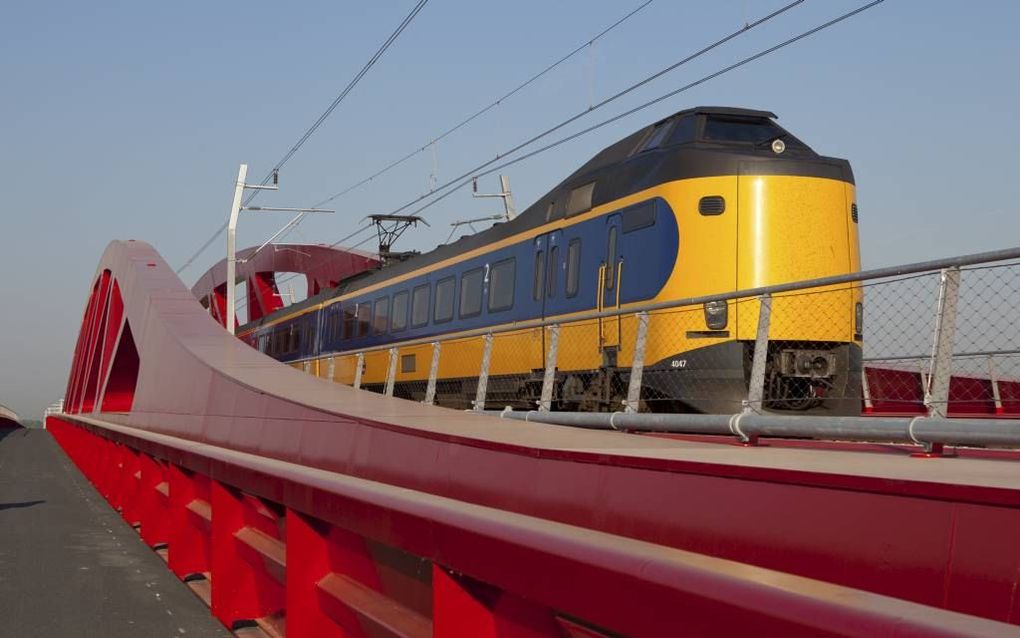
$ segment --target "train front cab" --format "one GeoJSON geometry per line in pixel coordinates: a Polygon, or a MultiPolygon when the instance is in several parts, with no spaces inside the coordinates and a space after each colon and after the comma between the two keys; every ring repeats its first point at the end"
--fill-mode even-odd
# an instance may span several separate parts
{"type": "MultiPolygon", "coordinates": [[[[666,197],[676,213],[681,236],[676,269],[658,298],[677,299],[843,274],[860,269],[854,186],[851,181],[816,176],[808,161],[798,162],[805,175],[777,175],[773,165],[742,161],[740,174],[678,181],[665,185],[666,197]]],[[[765,392],[766,409],[852,414],[860,412],[862,294],[857,284],[778,294],[771,299],[770,340],[765,392]]],[[[740,410],[747,395],[760,306],[757,298],[715,303],[709,308],[654,312],[650,325],[645,380],[648,408],[731,414],[740,410]]]]}

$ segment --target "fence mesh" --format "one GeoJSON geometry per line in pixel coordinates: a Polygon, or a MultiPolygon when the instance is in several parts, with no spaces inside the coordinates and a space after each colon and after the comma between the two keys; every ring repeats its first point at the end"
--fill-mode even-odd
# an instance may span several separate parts
{"type": "MultiPolygon", "coordinates": [[[[423,402],[433,386],[435,404],[461,409],[476,407],[578,411],[611,411],[735,413],[748,407],[776,412],[828,415],[881,414],[923,414],[933,409],[957,416],[1020,412],[1020,278],[1020,263],[1008,262],[916,274],[670,308],[575,320],[564,318],[560,323],[440,340],[438,362],[433,372],[433,342],[396,346],[394,396],[423,402]],[[939,370],[949,371],[948,388],[938,388],[939,370]],[[958,291],[953,304],[952,279],[958,276],[958,291]]],[[[389,350],[366,352],[363,387],[383,393],[388,375],[389,350]]],[[[336,354],[334,381],[352,384],[353,353],[336,354]]],[[[325,376],[325,364],[319,361],[318,374],[325,376]]]]}

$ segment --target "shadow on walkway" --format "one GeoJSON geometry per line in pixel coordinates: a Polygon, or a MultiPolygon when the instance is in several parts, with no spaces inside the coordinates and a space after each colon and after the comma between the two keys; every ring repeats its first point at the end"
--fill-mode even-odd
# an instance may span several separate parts
{"type": "Polygon", "coordinates": [[[46,502],[47,501],[38,499],[28,501],[4,503],[0,503],[0,511],[8,509],[16,509],[30,507],[46,502]]]}

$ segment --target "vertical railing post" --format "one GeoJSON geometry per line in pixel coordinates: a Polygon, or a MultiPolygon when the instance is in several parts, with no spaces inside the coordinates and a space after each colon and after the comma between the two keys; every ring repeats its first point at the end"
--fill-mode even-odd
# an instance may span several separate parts
{"type": "Polygon", "coordinates": [[[649,319],[648,312],[640,312],[636,314],[637,323],[633,357],[632,362],[627,396],[625,404],[625,412],[630,413],[637,412],[640,404],[640,399],[649,319]]]}
{"type": "Polygon", "coordinates": [[[867,376],[867,365],[862,365],[861,372],[861,381],[863,404],[863,414],[871,414],[875,410],[871,396],[870,388],[867,376]]]}
{"type": "Polygon", "coordinates": [[[358,353],[356,359],[356,367],[353,388],[356,389],[361,389],[362,375],[364,367],[364,353],[358,353]]]}
{"type": "Polygon", "coordinates": [[[432,405],[435,403],[435,398],[441,347],[441,343],[437,341],[432,343],[432,354],[428,379],[424,402],[425,404],[432,405]]]}
{"type": "Polygon", "coordinates": [[[327,379],[333,382],[335,371],[335,356],[329,356],[327,363],[327,379]]]}
{"type": "Polygon", "coordinates": [[[492,349],[493,339],[493,335],[489,333],[483,337],[483,351],[477,388],[476,397],[473,403],[473,410],[478,411],[484,411],[492,349]]]}
{"type": "Polygon", "coordinates": [[[960,281],[960,271],[958,267],[942,269],[939,293],[939,297],[929,377],[924,400],[930,417],[947,417],[948,409],[956,315],[960,281]]]}
{"type": "Polygon", "coordinates": [[[389,348],[389,362],[384,392],[385,396],[393,396],[395,382],[398,354],[398,348],[389,348]]]}
{"type": "Polygon", "coordinates": [[[558,344],[560,329],[559,324],[553,324],[549,329],[549,333],[548,350],[546,358],[544,374],[538,410],[545,412],[550,411],[551,408],[557,362],[558,344]]]}
{"type": "Polygon", "coordinates": [[[772,305],[772,299],[769,294],[765,294],[760,297],[760,308],[748,392],[745,409],[757,413],[762,413],[769,338],[768,339],[772,305]]]}
{"type": "Polygon", "coordinates": [[[987,364],[994,405],[994,413],[1000,415],[1004,413],[1004,410],[1000,392],[998,374],[993,355],[987,356],[987,364]]]}

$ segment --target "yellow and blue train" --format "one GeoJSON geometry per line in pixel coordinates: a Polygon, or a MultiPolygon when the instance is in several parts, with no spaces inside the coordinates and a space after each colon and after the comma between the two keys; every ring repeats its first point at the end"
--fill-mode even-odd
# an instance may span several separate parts
{"type": "MultiPolygon", "coordinates": [[[[634,351],[635,317],[632,312],[601,320],[571,320],[607,308],[636,308],[648,304],[859,271],[858,221],[854,179],[848,161],[821,156],[776,123],[774,113],[739,108],[701,107],[680,111],[607,147],[516,218],[433,250],[354,277],[325,292],[241,327],[238,334],[265,354],[342,383],[353,383],[360,359],[363,388],[382,389],[389,369],[388,347],[400,347],[394,394],[421,400],[429,373],[433,340],[443,341],[438,371],[437,404],[467,408],[475,395],[483,339],[477,329],[500,328],[531,320],[553,319],[561,326],[553,406],[557,409],[618,410],[625,395],[634,351]]],[[[733,301],[650,313],[641,409],[659,411],[736,412],[746,398],[759,309],[757,301],[733,301]]],[[[860,411],[862,302],[860,289],[854,286],[778,296],[773,301],[766,383],[767,408],[847,414],[860,411]]],[[[494,341],[487,398],[491,406],[533,407],[538,399],[549,336],[544,328],[526,328],[501,335],[494,341]]]]}

